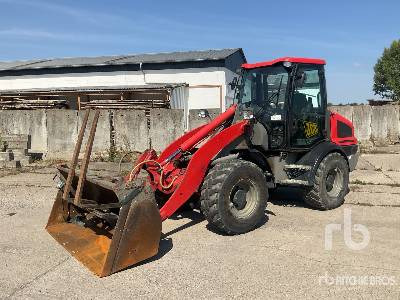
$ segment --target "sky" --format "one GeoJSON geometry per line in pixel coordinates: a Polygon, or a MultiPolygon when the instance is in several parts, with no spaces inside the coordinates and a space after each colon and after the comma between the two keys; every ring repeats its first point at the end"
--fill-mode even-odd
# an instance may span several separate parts
{"type": "Polygon", "coordinates": [[[0,0],[0,61],[22,60],[40,58],[111,55],[230,48],[242,47],[249,62],[265,61],[284,56],[293,56],[323,58],[327,61],[326,72],[329,101],[335,103],[362,102],[368,99],[381,97],[373,95],[373,67],[385,47],[389,47],[392,41],[400,38],[400,0],[372,1],[347,0],[259,1],[214,0],[190,1],[122,1],[90,0],[82,1],[40,0],[0,0]]]}

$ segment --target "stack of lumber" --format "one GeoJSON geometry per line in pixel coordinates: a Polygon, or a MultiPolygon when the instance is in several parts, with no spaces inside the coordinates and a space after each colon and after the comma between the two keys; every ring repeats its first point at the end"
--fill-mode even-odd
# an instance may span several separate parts
{"type": "Polygon", "coordinates": [[[67,105],[66,100],[32,100],[13,98],[9,98],[11,99],[2,99],[0,102],[0,110],[4,110],[27,109],[51,109],[58,108],[56,109],[65,108],[67,105]]]}
{"type": "Polygon", "coordinates": [[[170,106],[168,100],[162,100],[158,99],[156,100],[92,100],[89,102],[81,102],[81,108],[83,109],[87,108],[108,109],[131,109],[146,110],[152,108],[169,108],[170,106]]]}

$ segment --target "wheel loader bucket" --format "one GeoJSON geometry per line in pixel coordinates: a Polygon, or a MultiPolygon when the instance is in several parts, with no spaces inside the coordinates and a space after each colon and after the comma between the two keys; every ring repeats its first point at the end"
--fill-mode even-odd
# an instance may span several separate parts
{"type": "Polygon", "coordinates": [[[106,276],[147,259],[157,254],[161,235],[161,217],[154,198],[154,191],[145,184],[145,180],[136,180],[134,186],[126,187],[122,179],[120,185],[86,178],[92,147],[100,112],[96,111],[90,131],[83,160],[79,172],[76,169],[79,154],[90,112],[87,110],[80,131],[73,156],[69,167],[65,166],[58,166],[58,185],[60,189],[57,194],[46,228],[52,237],[80,262],[97,275],[101,277],[106,276]]]}
{"type": "MultiPolygon", "coordinates": [[[[137,187],[127,192],[122,205],[116,193],[111,189],[98,183],[87,180],[82,193],[85,199],[79,208],[63,200],[62,191],[58,192],[47,224],[46,229],[55,240],[80,262],[97,275],[101,277],[106,276],[147,259],[157,254],[161,233],[161,218],[154,199],[154,192],[148,187],[137,187]],[[96,206],[102,208],[111,207],[110,211],[115,215],[115,222],[104,220],[98,212],[93,213],[92,207],[96,206]],[[95,200],[96,204],[91,201],[87,204],[87,199],[95,200]]],[[[73,182],[78,182],[77,177],[73,182]]],[[[102,214],[104,209],[99,209],[102,214]]]]}

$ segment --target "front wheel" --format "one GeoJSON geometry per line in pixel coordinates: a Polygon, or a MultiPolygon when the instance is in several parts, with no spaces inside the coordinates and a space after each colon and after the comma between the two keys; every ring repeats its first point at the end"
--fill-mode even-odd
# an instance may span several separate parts
{"type": "Polygon", "coordinates": [[[265,212],[268,196],[268,190],[266,186],[266,179],[261,169],[256,165],[251,162],[235,159],[229,161],[218,163],[211,168],[204,181],[201,190],[201,210],[210,224],[217,229],[228,234],[240,234],[254,229],[265,217],[265,212]]]}
{"type": "Polygon", "coordinates": [[[305,202],[312,207],[323,210],[328,210],[336,208],[340,206],[344,203],[344,198],[348,191],[349,177],[349,169],[346,159],[340,154],[335,152],[327,155],[321,162],[315,174],[314,183],[313,187],[306,191],[304,199],[305,202]]]}

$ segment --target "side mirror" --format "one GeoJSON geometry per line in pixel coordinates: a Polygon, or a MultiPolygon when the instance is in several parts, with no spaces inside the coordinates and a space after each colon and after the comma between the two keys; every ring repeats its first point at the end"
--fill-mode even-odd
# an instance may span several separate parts
{"type": "Polygon", "coordinates": [[[296,75],[295,83],[298,88],[303,86],[307,78],[307,77],[305,72],[301,72],[301,73],[296,75]]]}

